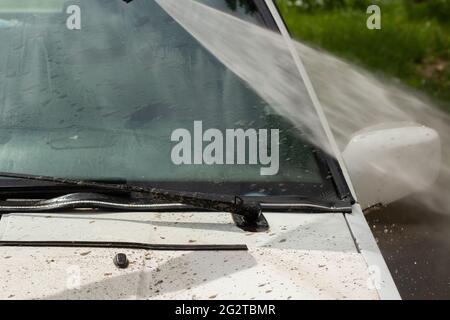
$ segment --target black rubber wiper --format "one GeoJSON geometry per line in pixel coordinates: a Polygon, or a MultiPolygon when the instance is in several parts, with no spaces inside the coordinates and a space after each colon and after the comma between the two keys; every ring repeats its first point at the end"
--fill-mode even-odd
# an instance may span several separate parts
{"type": "Polygon", "coordinates": [[[172,203],[179,203],[201,209],[218,211],[231,213],[236,224],[243,229],[251,231],[258,231],[268,228],[267,223],[262,214],[261,203],[254,201],[244,201],[241,197],[228,195],[181,191],[168,190],[164,189],[143,187],[127,184],[116,184],[95,182],[80,180],[56,177],[6,172],[0,172],[0,177],[49,182],[54,183],[95,189],[100,190],[111,191],[132,192],[147,196],[153,201],[160,201],[172,203]]]}

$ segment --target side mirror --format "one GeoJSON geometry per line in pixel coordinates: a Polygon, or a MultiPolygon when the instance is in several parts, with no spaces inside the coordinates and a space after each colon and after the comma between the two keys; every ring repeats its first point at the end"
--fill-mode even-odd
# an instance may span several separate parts
{"type": "Polygon", "coordinates": [[[371,127],[357,133],[353,136],[343,152],[343,157],[345,162],[360,205],[364,209],[380,204],[385,205],[418,191],[424,190],[434,183],[439,174],[441,162],[441,145],[438,133],[433,129],[415,124],[398,123],[394,124],[371,127]]]}

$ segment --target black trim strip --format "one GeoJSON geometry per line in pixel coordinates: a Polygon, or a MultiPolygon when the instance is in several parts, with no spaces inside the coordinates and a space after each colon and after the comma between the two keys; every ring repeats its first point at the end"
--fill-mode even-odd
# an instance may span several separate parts
{"type": "Polygon", "coordinates": [[[253,2],[258,9],[259,12],[265,25],[271,30],[280,33],[280,32],[276,23],[270,11],[265,2],[265,0],[253,0],[253,2]]]}
{"type": "Polygon", "coordinates": [[[161,251],[247,251],[248,249],[247,245],[243,244],[208,245],[178,244],[152,244],[128,242],[112,242],[90,241],[0,241],[0,247],[57,247],[70,248],[74,247],[83,248],[104,248],[127,249],[137,249],[161,251]]]}
{"type": "Polygon", "coordinates": [[[355,201],[345,180],[343,173],[337,160],[330,157],[329,156],[326,160],[330,171],[332,175],[334,184],[339,197],[341,200],[345,200],[349,202],[352,206],[355,202],[355,201]]]}

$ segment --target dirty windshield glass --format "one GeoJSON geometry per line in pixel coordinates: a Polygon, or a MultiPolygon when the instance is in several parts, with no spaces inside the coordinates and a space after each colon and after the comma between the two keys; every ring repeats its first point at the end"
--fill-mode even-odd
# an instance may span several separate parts
{"type": "MultiPolygon", "coordinates": [[[[279,37],[277,31],[266,26],[273,23],[261,9],[262,1],[173,1],[71,0],[1,0],[0,9],[0,171],[89,179],[122,178],[126,180],[192,190],[214,185],[240,193],[257,192],[264,194],[297,194],[303,187],[326,188],[325,172],[318,155],[320,148],[307,139],[310,129],[295,121],[295,117],[304,117],[306,113],[300,104],[308,96],[298,81],[278,81],[276,73],[276,54],[259,63],[254,49],[238,43],[252,43],[246,32],[260,33],[262,37],[279,37]],[[300,88],[293,90],[295,98],[286,97],[284,91],[294,84],[300,88]],[[299,106],[289,117],[289,104],[299,106]]],[[[294,64],[280,68],[297,74],[294,64]]],[[[321,126],[310,119],[313,128],[321,126]]]]}

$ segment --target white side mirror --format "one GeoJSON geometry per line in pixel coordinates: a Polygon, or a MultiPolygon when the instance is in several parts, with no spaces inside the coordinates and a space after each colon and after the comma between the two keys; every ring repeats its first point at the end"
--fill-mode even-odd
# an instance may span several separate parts
{"type": "Polygon", "coordinates": [[[433,129],[415,124],[395,124],[372,127],[359,132],[354,135],[345,149],[343,155],[359,204],[365,209],[380,204],[385,205],[418,191],[424,190],[434,183],[439,174],[441,162],[441,148],[439,134],[433,129]]]}

